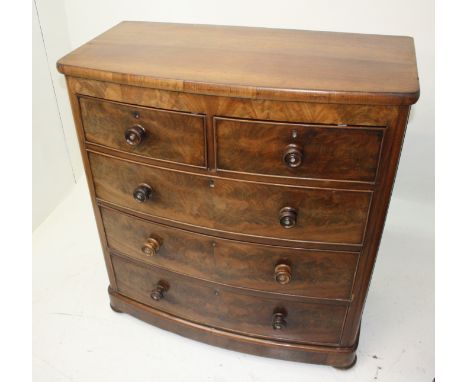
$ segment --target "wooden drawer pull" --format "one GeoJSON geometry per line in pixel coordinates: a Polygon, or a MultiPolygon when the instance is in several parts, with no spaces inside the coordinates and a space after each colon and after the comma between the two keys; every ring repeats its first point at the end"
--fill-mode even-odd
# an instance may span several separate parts
{"type": "Polygon", "coordinates": [[[297,215],[298,213],[296,209],[292,207],[284,207],[280,210],[279,215],[279,219],[281,226],[287,229],[289,228],[293,228],[296,224],[297,219],[297,215]]]}
{"type": "Polygon", "coordinates": [[[140,125],[134,125],[126,130],[125,133],[125,139],[127,143],[131,146],[136,146],[140,144],[142,142],[146,135],[146,130],[140,125]]]}
{"type": "Polygon", "coordinates": [[[295,144],[291,144],[287,145],[283,152],[283,161],[287,166],[291,168],[295,168],[299,167],[302,163],[302,159],[303,155],[302,149],[299,145],[295,144]]]}
{"type": "Polygon", "coordinates": [[[153,256],[158,252],[160,248],[160,244],[156,238],[151,237],[150,236],[142,247],[141,250],[146,256],[153,256]]]}
{"type": "Polygon", "coordinates": [[[273,313],[272,320],[272,326],[274,330],[281,330],[286,328],[287,324],[286,320],[287,312],[285,311],[276,311],[273,313]]]}
{"type": "Polygon", "coordinates": [[[134,199],[138,202],[144,202],[148,200],[151,196],[153,191],[151,187],[148,184],[142,183],[134,190],[133,195],[134,199]]]}
{"type": "Polygon", "coordinates": [[[158,301],[162,299],[167,291],[168,291],[169,287],[167,283],[161,280],[162,281],[159,281],[156,287],[151,293],[151,295],[150,295],[153,300],[158,301]]]}
{"type": "Polygon", "coordinates": [[[275,281],[282,285],[288,284],[291,280],[292,276],[291,268],[289,265],[285,264],[279,264],[275,267],[275,271],[274,275],[275,281]]]}

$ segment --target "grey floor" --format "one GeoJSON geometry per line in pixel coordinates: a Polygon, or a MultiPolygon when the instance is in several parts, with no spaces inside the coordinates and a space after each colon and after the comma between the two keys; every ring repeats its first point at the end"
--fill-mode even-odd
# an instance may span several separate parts
{"type": "Polygon", "coordinates": [[[403,200],[393,199],[363,318],[357,366],[348,371],[340,371],[329,367],[274,360],[232,352],[193,341],[151,326],[129,316],[112,312],[109,308],[107,292],[107,277],[85,182],[83,177],[68,197],[33,234],[33,380],[37,382],[76,381],[131,381],[135,382],[156,381],[263,381],[274,382],[295,381],[380,381],[403,382],[432,381],[434,374],[434,273],[433,210],[431,205],[408,203],[403,200]]]}

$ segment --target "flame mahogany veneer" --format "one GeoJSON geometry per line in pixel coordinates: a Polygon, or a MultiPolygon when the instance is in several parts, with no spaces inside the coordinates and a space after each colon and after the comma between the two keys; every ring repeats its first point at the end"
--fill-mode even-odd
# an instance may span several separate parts
{"type": "Polygon", "coordinates": [[[75,122],[109,278],[109,293],[112,308],[192,339],[251,354],[345,368],[354,365],[364,304],[384,225],[410,108],[420,95],[413,41],[410,37],[368,35],[255,28],[137,22],[123,22],[61,59],[56,66],[66,77],[75,122]]]}

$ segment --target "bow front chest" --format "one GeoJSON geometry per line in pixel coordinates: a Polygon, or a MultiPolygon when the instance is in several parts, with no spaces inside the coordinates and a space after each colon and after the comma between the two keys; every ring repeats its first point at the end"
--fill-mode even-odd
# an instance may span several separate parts
{"type": "Polygon", "coordinates": [[[86,173],[108,273],[111,307],[183,336],[230,349],[264,356],[343,367],[354,365],[362,312],[383,229],[411,103],[418,101],[419,87],[413,40],[408,37],[368,35],[290,30],[137,22],[123,22],[64,57],[56,64],[66,79],[86,173]]]}

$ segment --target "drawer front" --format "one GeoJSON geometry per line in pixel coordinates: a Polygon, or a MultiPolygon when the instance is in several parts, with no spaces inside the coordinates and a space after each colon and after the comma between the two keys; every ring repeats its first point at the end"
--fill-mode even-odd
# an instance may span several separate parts
{"type": "Polygon", "coordinates": [[[97,198],[128,208],[162,218],[226,232],[232,232],[254,236],[311,242],[320,242],[354,244],[361,244],[364,234],[372,192],[293,187],[215,178],[158,168],[117,159],[89,152],[90,161],[97,198]],[[140,184],[148,184],[152,189],[151,197],[143,203],[135,201],[134,192],[140,184]]]}
{"type": "Polygon", "coordinates": [[[238,290],[177,275],[161,269],[151,267],[113,255],[112,259],[116,277],[118,290],[121,294],[145,304],[182,318],[206,325],[250,335],[306,343],[337,344],[340,339],[341,331],[347,307],[343,305],[312,303],[288,299],[279,299],[274,295],[262,294],[254,295],[238,290]],[[278,329],[273,329],[273,319],[277,324],[278,329]]]}
{"type": "Polygon", "coordinates": [[[358,253],[306,250],[252,244],[216,238],[169,227],[140,219],[106,208],[100,208],[109,247],[136,259],[184,274],[234,286],[301,296],[336,299],[349,299],[358,257],[358,253]]]}
{"type": "Polygon", "coordinates": [[[81,113],[86,139],[89,142],[102,145],[134,154],[157,159],[200,167],[206,167],[205,116],[199,115],[141,107],[91,98],[81,97],[80,102],[81,113]]]}
{"type": "Polygon", "coordinates": [[[278,176],[354,181],[375,182],[384,132],[383,128],[336,126],[329,126],[277,123],[221,118],[215,116],[216,148],[217,168],[221,170],[278,176]]]}

